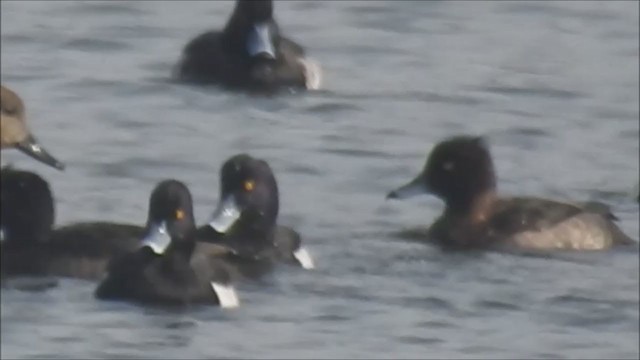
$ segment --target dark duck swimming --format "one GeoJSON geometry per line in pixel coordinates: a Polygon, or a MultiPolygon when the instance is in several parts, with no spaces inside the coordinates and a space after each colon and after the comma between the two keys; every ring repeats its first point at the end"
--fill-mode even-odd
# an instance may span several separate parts
{"type": "Polygon", "coordinates": [[[412,181],[388,194],[388,198],[401,199],[424,193],[432,194],[444,201],[445,211],[430,227],[426,237],[444,246],[454,248],[504,248],[542,250],[604,250],[620,244],[636,243],[622,232],[614,222],[614,218],[606,205],[598,203],[573,204],[533,197],[502,197],[497,194],[496,179],[491,153],[481,137],[457,136],[442,141],[433,148],[421,173],[412,181]]]}
{"type": "Polygon", "coordinates": [[[88,222],[71,224],[55,229],[55,207],[52,192],[48,182],[35,173],[4,167],[1,172],[1,222],[0,226],[2,234],[1,260],[2,276],[54,276],[97,280],[103,276],[108,262],[113,256],[135,249],[139,246],[141,237],[145,229],[138,226],[104,222],[88,222]]]}
{"type": "Polygon", "coordinates": [[[222,31],[215,30],[206,32],[191,40],[184,48],[181,59],[174,71],[178,78],[186,82],[205,84],[218,84],[229,88],[270,92],[281,88],[318,89],[320,85],[320,67],[307,57],[302,46],[283,36],[278,25],[273,16],[274,6],[272,1],[238,0],[235,5],[232,15],[222,31]]]}
{"type": "Polygon", "coordinates": [[[97,298],[111,300],[125,300],[143,303],[154,303],[176,305],[186,305],[194,303],[206,303],[219,305],[223,307],[234,307],[239,305],[237,296],[231,283],[232,279],[224,264],[225,251],[205,256],[193,256],[196,245],[196,232],[191,195],[187,187],[181,182],[174,180],[167,180],[159,183],[152,193],[149,202],[149,213],[143,241],[139,248],[122,256],[116,257],[111,261],[106,278],[100,283],[95,293],[97,298]]]}
{"type": "Polygon", "coordinates": [[[285,263],[309,269],[314,268],[314,263],[307,250],[303,247],[300,235],[292,228],[277,224],[279,208],[279,194],[276,179],[267,161],[255,158],[247,154],[238,154],[228,159],[223,165],[220,171],[220,194],[218,206],[214,211],[210,222],[198,229],[198,238],[222,244],[233,249],[243,259],[254,259],[240,266],[240,270],[250,277],[262,275],[262,271],[269,271],[276,263],[285,263]],[[262,268],[256,264],[263,264],[262,268]]]}

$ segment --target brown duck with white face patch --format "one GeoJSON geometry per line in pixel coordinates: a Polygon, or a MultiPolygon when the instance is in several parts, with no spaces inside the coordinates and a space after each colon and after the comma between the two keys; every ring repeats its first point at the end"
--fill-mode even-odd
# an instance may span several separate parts
{"type": "Polygon", "coordinates": [[[488,147],[482,138],[467,136],[456,136],[440,142],[433,148],[421,173],[412,181],[388,194],[388,198],[401,199],[429,192],[445,202],[445,212],[429,227],[428,238],[448,247],[467,248],[509,248],[535,250],[603,250],[619,244],[635,244],[632,240],[621,231],[614,222],[615,218],[606,205],[598,203],[567,203],[546,199],[530,197],[504,197],[498,196],[493,161],[488,147]]]}
{"type": "Polygon", "coordinates": [[[64,170],[64,164],[58,160],[42,147],[31,133],[26,123],[25,107],[21,98],[14,92],[5,86],[0,86],[0,147],[3,149],[15,148],[39,161],[60,170],[64,170]]]}

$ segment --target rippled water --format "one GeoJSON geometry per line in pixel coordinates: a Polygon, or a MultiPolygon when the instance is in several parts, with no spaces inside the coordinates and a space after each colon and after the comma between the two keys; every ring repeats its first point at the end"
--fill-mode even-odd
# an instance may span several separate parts
{"type": "Polygon", "coordinates": [[[196,199],[196,217],[204,222],[217,202],[218,168],[227,157],[245,151],[270,161],[281,187],[281,222],[298,228],[319,266],[310,272],[285,267],[262,283],[241,285],[242,308],[231,311],[202,307],[173,311],[93,300],[93,283],[67,280],[46,292],[2,291],[2,358],[201,358],[229,357],[312,358],[639,358],[639,253],[612,252],[539,258],[500,254],[451,254],[401,238],[400,231],[429,223],[442,209],[442,203],[429,197],[402,202],[384,201],[386,192],[415,176],[434,142],[458,133],[485,134],[491,143],[502,192],[581,200],[601,200],[612,205],[624,230],[637,238],[639,226],[638,204],[631,199],[639,180],[638,2],[506,2],[392,1],[358,2],[288,1],[275,4],[282,31],[303,44],[324,69],[324,91],[263,98],[174,84],[166,80],[185,42],[205,29],[224,24],[232,2],[108,1],[52,2],[1,1],[1,80],[25,98],[32,127],[44,145],[69,166],[59,173],[15,152],[2,152],[3,162],[34,170],[49,179],[55,192],[58,224],[95,219],[144,223],[149,190],[162,178],[177,178],[188,183],[196,199]]]}

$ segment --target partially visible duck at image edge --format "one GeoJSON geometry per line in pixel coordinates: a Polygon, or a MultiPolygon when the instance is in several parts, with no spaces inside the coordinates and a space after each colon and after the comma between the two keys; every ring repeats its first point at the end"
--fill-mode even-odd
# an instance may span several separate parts
{"type": "Polygon", "coordinates": [[[1,268],[2,276],[55,276],[88,279],[98,279],[103,276],[110,257],[138,248],[144,231],[144,227],[106,222],[89,222],[72,224],[54,229],[55,215],[55,207],[51,189],[46,180],[34,173],[6,167],[1,170],[1,193],[0,200],[2,217],[0,227],[2,235],[1,250],[1,268]]]}
{"type": "Polygon", "coordinates": [[[637,243],[622,232],[614,222],[615,218],[610,212],[608,206],[596,202],[575,204],[533,197],[499,197],[496,190],[496,177],[490,152],[483,138],[468,136],[456,136],[442,141],[433,148],[421,173],[412,181],[388,194],[387,198],[402,199],[425,193],[433,194],[445,202],[445,212],[428,228],[427,239],[450,248],[489,248],[545,250],[602,250],[618,245],[629,245],[637,243]]]}
{"type": "MultiPolygon", "coordinates": [[[[1,194],[2,221],[0,225],[2,257],[1,268],[2,276],[52,276],[98,280],[105,274],[109,259],[139,249],[144,234],[148,232],[148,226],[100,221],[71,223],[54,229],[55,207],[52,192],[46,180],[34,173],[6,167],[1,170],[2,180],[1,194]]],[[[232,258],[226,265],[234,280],[259,277],[271,271],[276,262],[289,263],[307,268],[314,266],[310,256],[302,246],[299,234],[290,228],[275,225],[278,208],[278,191],[273,174],[266,163],[256,162],[248,157],[240,156],[243,164],[250,159],[248,168],[259,171],[253,175],[257,192],[249,196],[235,196],[228,186],[224,188],[224,199],[215,212],[214,220],[199,229],[195,256],[205,257],[222,253],[228,254],[232,258]],[[266,219],[251,215],[252,211],[267,215],[266,219]],[[237,225],[230,231],[234,221],[240,219],[237,225]],[[235,210],[234,205],[246,210],[235,210]]],[[[225,183],[237,188],[239,179],[226,177],[225,183]]]]}
{"type": "Polygon", "coordinates": [[[15,148],[35,159],[43,163],[59,170],[63,170],[65,165],[53,156],[37,141],[35,137],[30,131],[26,123],[26,111],[24,103],[18,94],[1,84],[0,89],[0,149],[6,149],[15,148]]]}

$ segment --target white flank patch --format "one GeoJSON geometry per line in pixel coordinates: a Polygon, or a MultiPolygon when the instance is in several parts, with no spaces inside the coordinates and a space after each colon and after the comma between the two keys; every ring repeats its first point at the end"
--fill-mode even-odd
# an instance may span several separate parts
{"type": "Polygon", "coordinates": [[[320,88],[321,84],[322,73],[319,64],[314,61],[310,59],[304,58],[299,58],[298,61],[302,64],[305,77],[305,84],[307,89],[312,90],[317,90],[320,88]]]}
{"type": "Polygon", "coordinates": [[[240,303],[236,291],[232,285],[225,285],[214,282],[211,282],[211,285],[218,298],[220,306],[223,308],[234,308],[238,307],[240,303]]]}
{"type": "Polygon", "coordinates": [[[315,267],[314,263],[310,255],[307,250],[302,247],[298,248],[293,254],[293,256],[300,262],[301,266],[305,269],[314,269],[315,267]]]}

